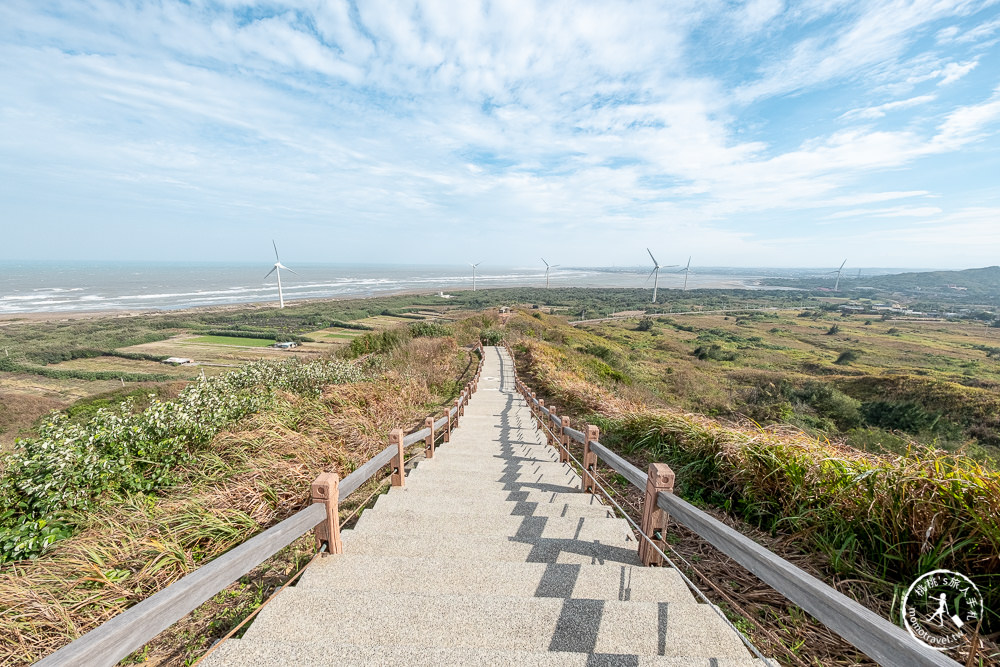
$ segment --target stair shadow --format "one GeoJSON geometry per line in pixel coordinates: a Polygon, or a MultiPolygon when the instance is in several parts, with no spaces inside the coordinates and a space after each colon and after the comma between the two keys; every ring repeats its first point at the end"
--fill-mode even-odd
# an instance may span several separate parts
{"type": "MultiPolygon", "coordinates": [[[[579,489],[573,486],[523,480],[520,476],[519,463],[525,459],[515,450],[516,445],[539,445],[533,440],[527,442],[514,435],[518,431],[523,431],[534,426],[523,426],[515,391],[506,393],[503,407],[498,416],[498,429],[499,453],[495,457],[504,459],[505,463],[497,480],[503,483],[503,490],[508,492],[507,499],[519,503],[515,510],[515,515],[524,517],[516,534],[509,540],[533,545],[526,561],[555,564],[560,553],[570,553],[590,557],[593,564],[602,564],[607,561],[626,564],[637,563],[637,554],[635,549],[603,543],[597,540],[587,541],[577,539],[549,538],[541,537],[548,519],[527,514],[530,504],[526,502],[529,491],[561,493],[575,493],[579,489]]],[[[502,367],[506,363],[504,357],[498,352],[502,367]]],[[[509,369],[505,368],[500,377],[506,378],[509,369]]]]}
{"type": "MultiPolygon", "coordinates": [[[[535,597],[562,598],[563,604],[547,650],[588,653],[587,667],[638,667],[639,656],[623,654],[594,654],[606,601],[571,597],[583,567],[578,564],[555,562],[561,553],[570,553],[589,556],[593,564],[602,564],[606,561],[628,564],[638,563],[636,550],[591,540],[542,538],[549,517],[532,515],[539,503],[527,501],[529,491],[543,491],[557,493],[577,492],[579,487],[524,480],[520,468],[521,462],[534,460],[519,455],[515,447],[539,444],[533,440],[515,439],[515,431],[522,431],[534,426],[525,426],[515,401],[512,379],[508,381],[508,363],[497,347],[500,364],[500,391],[507,397],[499,414],[498,437],[500,452],[495,457],[505,461],[498,480],[508,492],[507,500],[516,502],[512,515],[524,517],[517,531],[509,540],[532,545],[526,562],[546,562],[546,568],[534,594],[535,597]]],[[[666,607],[662,604],[660,614],[660,654],[663,655],[666,623],[666,607]]],[[[618,599],[627,600],[630,592],[623,567],[618,599]]],[[[580,518],[577,536],[584,519],[580,518]]]]}

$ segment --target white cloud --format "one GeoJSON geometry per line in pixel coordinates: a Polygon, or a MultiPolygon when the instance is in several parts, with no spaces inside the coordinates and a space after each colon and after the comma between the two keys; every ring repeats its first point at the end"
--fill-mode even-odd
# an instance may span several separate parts
{"type": "Polygon", "coordinates": [[[998,18],[978,25],[964,32],[958,26],[950,26],[939,31],[936,36],[937,41],[942,44],[961,43],[974,43],[989,39],[1000,29],[1000,18],[998,18]]]}
{"type": "Polygon", "coordinates": [[[784,0],[750,0],[743,7],[736,17],[737,27],[745,33],[756,33],[777,17],[785,10],[784,0]]]}
{"type": "Polygon", "coordinates": [[[941,80],[938,85],[946,85],[954,82],[962,78],[976,67],[978,63],[977,59],[961,63],[948,63],[940,72],[941,80]]]}
{"type": "MultiPolygon", "coordinates": [[[[831,81],[878,69],[879,78],[845,87],[845,99],[882,100],[890,66],[937,19],[970,11],[964,4],[920,3],[897,10],[902,27],[886,19],[892,7],[812,4],[784,8],[783,2],[753,2],[734,12],[716,3],[608,5],[596,3],[365,2],[356,6],[303,0],[298,7],[256,7],[254,20],[212,2],[126,6],[95,0],[91,9],[49,14],[25,1],[0,10],[0,19],[34,40],[1,32],[0,57],[9,64],[0,78],[0,104],[2,174],[20,190],[64,182],[66,208],[86,207],[87,192],[97,192],[114,208],[176,224],[195,217],[260,230],[280,223],[322,228],[352,223],[352,238],[328,237],[357,247],[389,237],[404,251],[429,233],[457,242],[454,231],[472,219],[491,229],[532,230],[545,238],[564,238],[567,229],[607,235],[606,251],[629,229],[693,245],[698,253],[763,249],[760,239],[777,233],[768,219],[816,218],[815,209],[843,207],[874,220],[933,217],[956,204],[865,206],[938,195],[926,183],[879,182],[885,172],[906,173],[927,156],[947,154],[987,138],[999,114],[997,97],[970,102],[945,89],[852,110],[822,110],[844,122],[834,127],[822,117],[797,128],[795,100],[776,106],[759,130],[747,123],[742,100],[797,90],[824,91],[831,81]],[[715,64],[695,39],[720,15],[727,26],[736,12],[750,32],[740,38],[765,56],[765,76],[733,83],[725,60],[715,64]],[[771,36],[798,29],[792,55],[772,61],[771,36]],[[912,109],[911,122],[875,130],[857,123],[912,109]],[[927,115],[930,102],[951,112],[944,117],[927,115]],[[826,19],[829,31],[811,27],[826,19]]],[[[906,61],[946,83],[970,71],[978,60],[927,52],[906,61]]],[[[7,204],[4,217],[27,215],[7,204]]]]}
{"type": "Polygon", "coordinates": [[[863,218],[926,217],[936,215],[942,213],[942,209],[934,206],[902,206],[897,207],[866,209],[852,209],[840,211],[826,216],[830,219],[863,218]]]}
{"type": "Polygon", "coordinates": [[[937,133],[928,146],[929,150],[937,151],[956,150],[990,131],[990,126],[1000,120],[1000,87],[998,87],[990,98],[981,103],[963,106],[951,112],[939,127],[937,133]]]}
{"type": "Polygon", "coordinates": [[[851,110],[841,115],[841,119],[849,120],[854,119],[876,119],[884,117],[889,112],[910,108],[933,101],[938,98],[934,95],[922,95],[886,103],[880,105],[861,108],[851,110]]]}

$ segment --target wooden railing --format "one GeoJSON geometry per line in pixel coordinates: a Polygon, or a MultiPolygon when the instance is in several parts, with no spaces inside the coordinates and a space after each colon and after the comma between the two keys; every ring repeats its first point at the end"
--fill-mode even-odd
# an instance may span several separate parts
{"type": "MultiPolygon", "coordinates": [[[[550,406],[517,377],[515,364],[515,386],[528,403],[540,429],[546,432],[548,443],[559,448],[561,461],[569,461],[569,441],[582,445],[582,491],[597,493],[596,468],[598,458],[646,494],[641,525],[640,557],[645,565],[660,565],[663,558],[668,516],[687,528],[741,565],[872,659],[887,667],[961,667],[943,654],[916,641],[902,629],[677,496],[673,492],[674,474],[665,463],[652,463],[647,474],[600,443],[597,426],[587,425],[581,430],[570,428],[570,418],[557,415],[554,407],[550,406]]],[[[513,361],[515,355],[508,344],[507,349],[513,361]]]]}
{"type": "Polygon", "coordinates": [[[201,567],[36,663],[38,667],[65,666],[69,667],[114,665],[250,571],[310,531],[314,531],[318,549],[330,553],[341,553],[343,549],[340,539],[339,504],[387,465],[392,465],[391,485],[405,486],[404,453],[407,448],[423,440],[427,459],[433,457],[437,441],[448,442],[452,430],[457,427],[471,396],[477,390],[484,359],[481,342],[473,348],[479,352],[480,359],[476,372],[449,409],[436,421],[433,416],[426,418],[424,428],[407,435],[400,429],[390,430],[388,446],[341,481],[334,472],[323,473],[311,484],[312,504],[201,567]]]}

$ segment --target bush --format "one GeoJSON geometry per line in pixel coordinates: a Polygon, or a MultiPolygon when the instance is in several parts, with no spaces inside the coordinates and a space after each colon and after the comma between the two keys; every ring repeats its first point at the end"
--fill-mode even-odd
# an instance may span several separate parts
{"type": "Polygon", "coordinates": [[[445,337],[451,335],[451,330],[446,326],[436,323],[426,321],[422,321],[409,325],[409,330],[410,334],[413,338],[424,337],[445,337]]]}
{"type": "Polygon", "coordinates": [[[591,343],[578,349],[579,351],[599,358],[607,362],[612,362],[615,358],[615,353],[609,348],[595,343],[591,343]]]}
{"type": "Polygon", "coordinates": [[[716,343],[711,345],[706,345],[698,346],[691,354],[701,360],[730,361],[735,361],[737,356],[735,352],[723,348],[716,343]]]}
{"type": "Polygon", "coordinates": [[[842,351],[834,362],[834,363],[840,365],[846,365],[852,362],[857,360],[858,356],[859,356],[857,352],[850,350],[842,351]]]}
{"type": "Polygon", "coordinates": [[[838,324],[834,324],[830,326],[825,335],[834,335],[840,332],[840,328],[838,324]]]}
{"type": "Polygon", "coordinates": [[[504,331],[491,327],[483,329],[480,333],[480,342],[485,346],[491,346],[500,345],[503,341],[505,337],[504,331]]]}
{"type": "Polygon", "coordinates": [[[651,330],[653,326],[653,319],[646,317],[639,320],[636,330],[645,332],[651,330]]]}
{"type": "Polygon", "coordinates": [[[215,336],[245,338],[280,341],[303,342],[315,342],[314,339],[304,336],[286,333],[278,331],[258,331],[235,329],[227,329],[219,330],[211,329],[206,331],[200,332],[204,335],[215,336]]]}
{"type": "Polygon", "coordinates": [[[129,382],[161,382],[173,379],[169,374],[131,373],[115,371],[89,371],[83,370],[50,368],[43,366],[33,366],[17,363],[9,358],[1,358],[0,363],[0,371],[30,374],[56,379],[78,379],[90,381],[109,380],[116,380],[120,379],[129,382]]]}
{"type": "Polygon", "coordinates": [[[352,339],[346,351],[348,358],[355,358],[367,354],[388,352],[401,346],[410,339],[409,331],[405,329],[390,329],[381,331],[368,333],[352,339]]]}
{"type": "Polygon", "coordinates": [[[940,419],[940,415],[929,412],[917,403],[908,401],[898,402],[876,400],[863,403],[860,407],[861,414],[865,422],[870,425],[889,430],[900,430],[914,434],[934,428],[940,419]]]}
{"type": "Polygon", "coordinates": [[[328,326],[332,328],[340,328],[356,330],[372,331],[374,328],[370,326],[359,323],[336,320],[333,320],[329,322],[328,326]]]}
{"type": "Polygon", "coordinates": [[[840,430],[845,431],[858,426],[861,422],[861,414],[859,410],[861,402],[845,394],[841,391],[826,383],[815,381],[809,381],[803,387],[792,392],[794,397],[801,402],[810,406],[821,415],[832,420],[840,430]]]}

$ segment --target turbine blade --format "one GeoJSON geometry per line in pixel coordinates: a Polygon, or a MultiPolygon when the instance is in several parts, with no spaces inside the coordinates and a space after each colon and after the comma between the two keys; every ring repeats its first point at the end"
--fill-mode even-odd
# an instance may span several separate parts
{"type": "Polygon", "coordinates": [[[687,264],[685,268],[687,269],[685,270],[689,270],[692,257],[690,256],[687,264]]]}
{"type": "Polygon", "coordinates": [[[278,270],[278,265],[276,264],[264,277],[265,280],[268,277],[273,273],[278,270]]]}
{"type": "Polygon", "coordinates": [[[298,275],[300,275],[298,273],[291,269],[285,266],[282,266],[285,270],[293,274],[298,275]]]}
{"type": "Polygon", "coordinates": [[[839,271],[843,269],[844,265],[846,265],[846,260],[847,262],[846,258],[838,270],[839,271]]]}
{"type": "Polygon", "coordinates": [[[653,255],[652,254],[649,248],[647,246],[647,251],[653,262],[656,267],[660,267],[657,261],[653,255]]]}
{"type": "Polygon", "coordinates": [[[548,267],[550,266],[548,262],[542,257],[541,259],[546,266],[548,267]]]}
{"type": "Polygon", "coordinates": [[[277,250],[275,241],[272,238],[272,245],[273,245],[276,257],[276,261],[280,263],[280,259],[278,255],[278,251],[277,250]]]}
{"type": "Polygon", "coordinates": [[[654,268],[647,277],[645,281],[644,280],[644,285],[649,283],[648,282],[648,281],[658,269],[654,268]]]}

